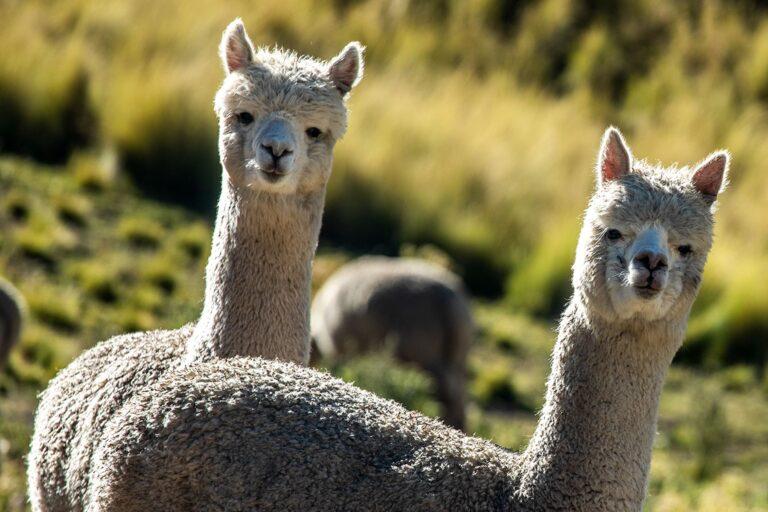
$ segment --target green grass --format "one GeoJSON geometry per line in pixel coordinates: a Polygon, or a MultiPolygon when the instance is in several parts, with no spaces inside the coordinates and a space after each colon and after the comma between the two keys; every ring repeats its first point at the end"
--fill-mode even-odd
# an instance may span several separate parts
{"type": "MultiPolygon", "coordinates": [[[[768,510],[765,424],[768,390],[768,294],[763,273],[768,266],[768,180],[763,169],[768,158],[768,12],[761,2],[621,0],[617,2],[454,0],[233,1],[214,6],[201,0],[159,2],[134,0],[0,2],[2,19],[0,73],[0,152],[24,157],[0,159],[0,272],[19,285],[30,304],[30,324],[0,381],[0,510],[24,508],[22,463],[35,394],[60,367],[95,342],[119,332],[180,325],[198,315],[210,234],[207,219],[189,211],[210,215],[219,190],[215,119],[210,103],[223,74],[216,53],[220,32],[233,17],[242,15],[256,44],[278,44],[328,59],[353,38],[366,44],[366,77],[352,95],[349,131],[336,148],[314,288],[351,256],[367,251],[424,256],[454,269],[464,277],[476,298],[482,340],[470,354],[470,423],[478,434],[509,447],[521,448],[532,431],[542,394],[553,336],[552,323],[570,292],[568,279],[581,214],[593,184],[593,168],[599,137],[608,123],[622,127],[636,155],[665,163],[691,163],[722,146],[734,154],[730,186],[719,208],[715,244],[683,349],[662,400],[660,436],[653,463],[650,510],[768,510]]],[[[433,415],[428,382],[413,369],[396,369],[384,355],[333,369],[341,375],[433,415]]]]}
{"type": "MultiPolygon", "coordinates": [[[[0,37],[5,47],[19,49],[0,56],[0,104],[13,106],[13,118],[0,128],[0,149],[30,155],[40,160],[66,162],[85,190],[100,190],[112,186],[120,167],[148,195],[210,213],[217,191],[216,125],[210,101],[222,77],[216,51],[220,31],[234,16],[243,16],[256,44],[280,44],[327,59],[352,38],[367,44],[367,75],[350,100],[352,115],[347,136],[337,149],[334,175],[330,183],[323,234],[323,243],[353,251],[398,253],[401,246],[431,244],[447,254],[475,293],[491,299],[504,296],[514,308],[551,319],[568,295],[568,270],[581,212],[593,184],[592,169],[600,132],[610,122],[623,127],[636,154],[660,162],[696,162],[717,147],[727,147],[735,154],[730,191],[723,197],[713,258],[722,271],[709,271],[705,283],[718,294],[691,334],[694,347],[684,358],[695,364],[751,363],[764,366],[768,353],[755,341],[768,333],[763,310],[768,294],[751,269],[765,267],[767,230],[763,206],[768,184],[761,169],[768,153],[762,141],[768,136],[768,14],[760,2],[622,0],[608,5],[560,0],[509,3],[501,0],[400,2],[365,0],[327,4],[311,0],[230,2],[215,9],[197,0],[178,10],[175,2],[106,0],[96,7],[85,0],[49,3],[37,0],[0,5],[0,13],[12,21],[0,37]],[[761,306],[743,308],[741,297],[755,298],[761,306]]],[[[59,244],[67,244],[65,231],[51,224],[21,233],[26,251],[55,268],[59,244]]],[[[88,220],[87,205],[61,200],[58,218],[69,230],[88,220]]],[[[137,243],[155,244],[160,231],[135,223],[124,228],[137,243]]]]}
{"type": "MultiPolygon", "coordinates": [[[[202,295],[203,269],[211,232],[202,221],[178,209],[138,198],[131,189],[116,182],[99,192],[84,186],[70,167],[41,167],[19,159],[0,158],[0,195],[28,205],[28,219],[43,218],[55,224],[60,206],[54,198],[63,195],[87,205],[86,223],[76,226],[77,247],[59,257],[55,269],[22,251],[12,236],[0,248],[0,272],[19,285],[29,304],[29,321],[20,346],[12,353],[7,369],[0,374],[0,504],[3,510],[23,510],[25,487],[23,460],[28,445],[37,394],[50,378],[84,349],[116,333],[180,325],[196,317],[202,295]],[[119,228],[127,223],[151,229],[156,235],[154,244],[137,244],[119,228]]],[[[768,428],[763,420],[768,414],[768,387],[752,366],[735,366],[710,372],[682,367],[673,368],[662,400],[658,443],[654,453],[648,509],[654,510],[768,510],[768,497],[761,483],[768,474],[768,428]]],[[[469,359],[469,427],[472,432],[511,449],[523,449],[536,424],[535,411],[541,408],[550,352],[555,336],[553,324],[516,311],[504,302],[476,302],[474,308],[480,334],[469,359]]],[[[386,352],[331,366],[333,374],[434,417],[439,411],[429,378],[415,368],[398,366],[386,352]]],[[[344,252],[323,250],[316,264],[315,287],[351,256],[344,252]]],[[[432,247],[403,247],[403,254],[425,256],[450,267],[448,256],[432,247]]],[[[12,233],[25,227],[9,209],[0,209],[0,228],[12,233]]]]}

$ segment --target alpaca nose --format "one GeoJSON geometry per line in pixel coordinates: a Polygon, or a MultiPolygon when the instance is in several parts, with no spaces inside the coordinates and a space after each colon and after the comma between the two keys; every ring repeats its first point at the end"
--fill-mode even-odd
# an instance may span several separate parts
{"type": "Polygon", "coordinates": [[[278,160],[282,157],[292,153],[290,146],[287,141],[282,140],[270,139],[271,140],[266,140],[261,143],[261,147],[272,157],[274,161],[278,160]]]}
{"type": "Polygon", "coordinates": [[[657,251],[649,250],[643,250],[636,254],[633,259],[635,263],[651,272],[661,269],[666,268],[668,264],[668,260],[666,254],[657,251]]]}
{"type": "Polygon", "coordinates": [[[286,172],[290,170],[291,162],[291,158],[288,158],[293,154],[295,147],[295,140],[292,133],[291,125],[287,120],[280,118],[273,118],[266,122],[262,129],[260,135],[254,142],[257,146],[261,159],[265,160],[263,163],[265,168],[281,172],[286,172]]]}

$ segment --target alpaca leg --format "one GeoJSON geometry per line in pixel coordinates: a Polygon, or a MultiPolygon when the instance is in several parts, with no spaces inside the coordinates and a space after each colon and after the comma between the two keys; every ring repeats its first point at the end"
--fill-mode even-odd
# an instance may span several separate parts
{"type": "Polygon", "coordinates": [[[465,381],[464,372],[456,369],[442,370],[435,374],[436,392],[438,401],[442,404],[442,411],[441,416],[446,424],[460,430],[465,430],[465,381]]]}

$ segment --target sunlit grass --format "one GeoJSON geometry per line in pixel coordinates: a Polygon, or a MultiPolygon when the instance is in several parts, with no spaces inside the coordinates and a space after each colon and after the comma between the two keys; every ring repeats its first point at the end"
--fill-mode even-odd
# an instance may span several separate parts
{"type": "MultiPolygon", "coordinates": [[[[472,402],[469,418],[472,430],[507,447],[524,447],[536,421],[530,410],[540,407],[553,335],[552,324],[569,292],[569,275],[581,215],[593,184],[593,165],[600,134],[609,123],[622,127],[636,155],[652,162],[691,164],[721,146],[732,151],[731,185],[719,207],[715,244],[680,359],[686,368],[673,368],[662,403],[660,436],[652,473],[648,510],[768,510],[765,423],[768,388],[768,291],[763,274],[768,265],[765,163],[768,159],[768,18],[757,2],[623,0],[610,4],[554,0],[536,2],[339,0],[331,3],[303,0],[234,1],[223,4],[111,0],[32,1],[3,3],[0,66],[0,150],[58,165],[46,168],[20,159],[0,159],[0,273],[21,284],[30,301],[31,325],[0,379],[0,510],[24,508],[22,461],[35,391],[84,347],[119,332],[176,326],[197,317],[211,232],[206,222],[181,211],[138,199],[134,190],[210,214],[220,185],[212,97],[223,75],[216,52],[221,29],[236,16],[242,16],[256,44],[278,44],[328,59],[354,38],[366,44],[366,77],[350,97],[350,130],[336,148],[314,288],[355,253],[372,251],[429,257],[461,273],[475,294],[501,301],[475,304],[481,338],[470,357],[472,402]]],[[[392,361],[374,359],[336,368],[337,373],[434,415],[428,381],[414,369],[392,370],[392,361]]]]}

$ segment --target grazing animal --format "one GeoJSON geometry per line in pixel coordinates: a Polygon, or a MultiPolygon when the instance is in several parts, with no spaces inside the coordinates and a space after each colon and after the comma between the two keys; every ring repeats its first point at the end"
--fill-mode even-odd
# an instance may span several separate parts
{"type": "Polygon", "coordinates": [[[311,265],[318,239],[327,181],[330,176],[333,146],[346,130],[347,114],[344,99],[362,75],[361,45],[351,43],[328,64],[279,49],[255,51],[239,19],[224,31],[220,52],[227,75],[214,101],[220,129],[219,145],[222,167],[222,188],[210,258],[206,269],[206,289],[202,315],[196,323],[177,330],[139,333],[115,337],[84,353],[52,380],[40,400],[29,458],[28,486],[34,511],[77,511],[85,509],[94,447],[99,443],[105,425],[135,393],[159,380],[167,371],[202,361],[237,356],[260,356],[307,364],[309,352],[309,317],[311,265]]]}
{"type": "Polygon", "coordinates": [[[0,280],[0,369],[2,369],[6,361],[13,346],[19,341],[23,320],[23,302],[19,293],[7,282],[0,280]]]}
{"type": "Polygon", "coordinates": [[[474,324],[463,284],[458,276],[437,266],[421,260],[383,257],[364,257],[346,265],[328,279],[313,300],[311,318],[313,353],[330,359],[361,354],[381,348],[390,342],[394,347],[394,354],[401,361],[417,364],[433,378],[438,399],[442,405],[442,418],[449,425],[462,430],[465,426],[465,404],[466,358],[472,342],[474,324]]]}
{"type": "Polygon", "coordinates": [[[660,394],[667,369],[683,339],[687,319],[712,242],[713,204],[724,182],[729,157],[724,151],[713,154],[693,169],[658,168],[634,160],[617,129],[609,129],[604,136],[597,165],[598,185],[585,216],[573,272],[574,294],[560,322],[544,406],[538,425],[527,449],[519,455],[460,432],[332,377],[298,365],[259,358],[240,358],[200,363],[172,373],[133,397],[107,425],[96,452],[91,481],[92,511],[191,510],[365,510],[376,511],[411,510],[640,511],[645,495],[660,394]]]}

